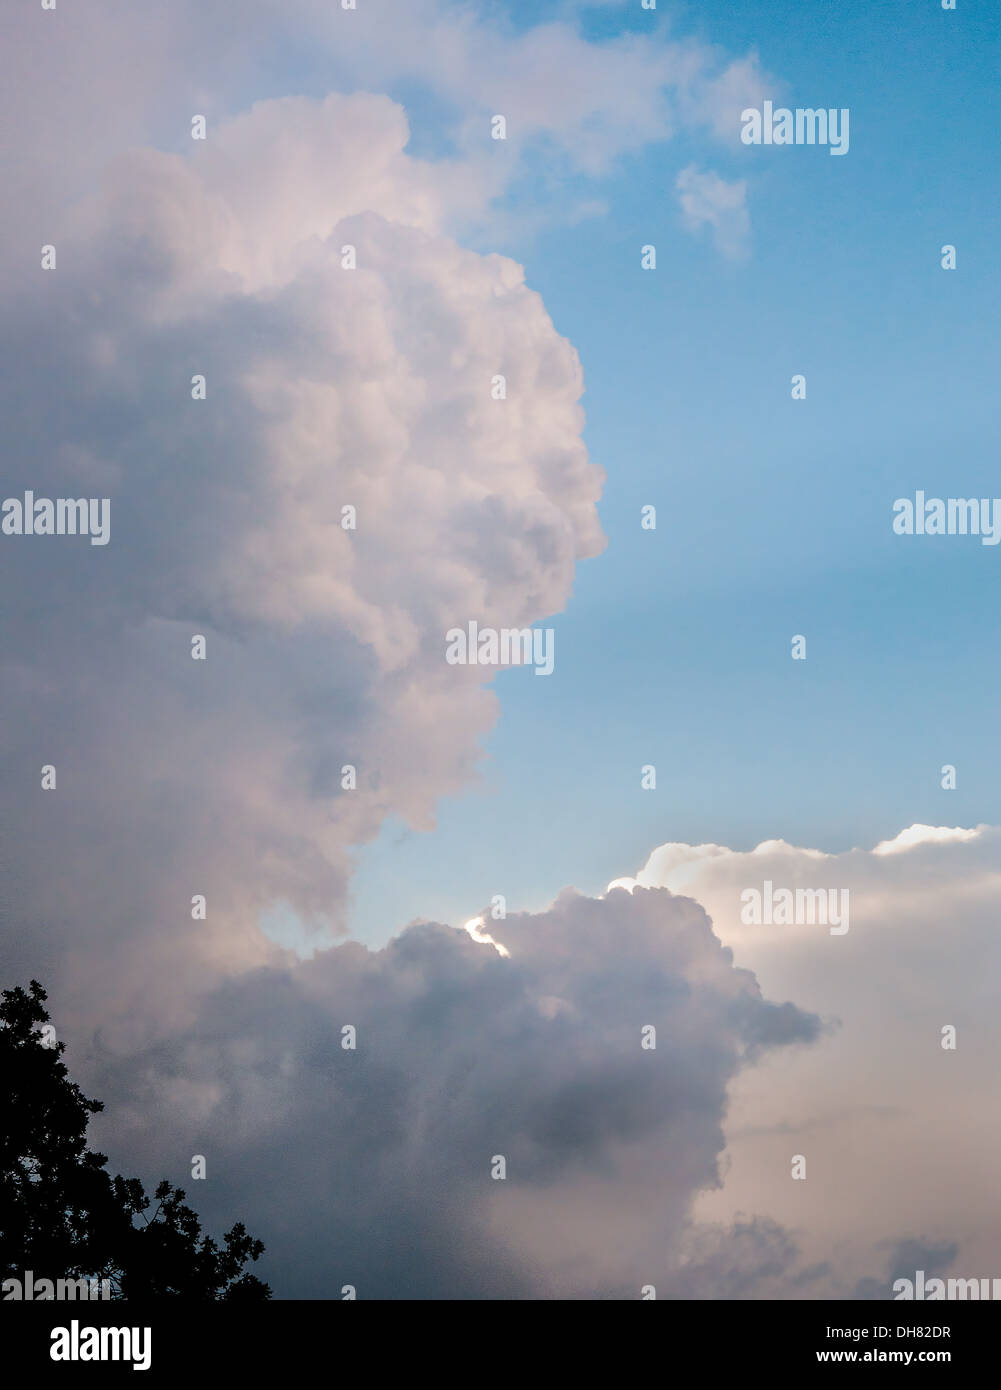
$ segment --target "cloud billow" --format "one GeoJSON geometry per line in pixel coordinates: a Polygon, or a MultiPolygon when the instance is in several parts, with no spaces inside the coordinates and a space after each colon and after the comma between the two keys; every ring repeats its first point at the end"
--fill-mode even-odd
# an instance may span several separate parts
{"type": "MultiPolygon", "coordinates": [[[[696,1238],[691,1276],[705,1292],[725,1273],[718,1252],[709,1260],[688,1218],[696,1192],[718,1185],[727,1085],[764,1050],[814,1041],[820,1022],[812,1015],[764,1001],[751,973],[736,969],[699,905],[661,890],[619,891],[597,901],[568,891],[544,914],[519,914],[490,925],[509,957],[458,929],[427,923],[413,925],[379,951],[348,942],[287,970],[261,969],[219,986],[184,1033],[110,1066],[105,1078],[114,1093],[134,1096],[133,1109],[115,1120],[119,1140],[134,1161],[155,1164],[171,1134],[178,1152],[209,1152],[219,1184],[206,1184],[204,1201],[249,1209],[270,1252],[268,1274],[279,1296],[339,1297],[343,1284],[356,1285],[359,1297],[637,1297],[644,1283],[680,1295],[686,1281],[686,1242],[696,1238]],[[144,1118],[157,1106],[161,1132],[150,1136],[144,1118]],[[506,1178],[491,1177],[492,1160],[505,1157],[506,1178]],[[655,1049],[640,1045],[648,1026],[656,1028],[655,1049]],[[343,1047],[345,1026],[355,1029],[355,1048],[343,1047]]],[[[744,1234],[747,1260],[759,1245],[763,1271],[776,1263],[775,1233],[744,1234]]],[[[783,1237],[780,1271],[787,1275],[796,1249],[783,1237]]]]}
{"type": "Polygon", "coordinates": [[[438,798],[469,784],[497,707],[485,671],[444,662],[445,631],[472,617],[501,626],[526,626],[565,605],[577,560],[602,548],[595,506],[603,477],[582,445],[581,366],[512,260],[469,252],[421,221],[426,172],[404,154],[406,119],[390,100],[365,96],[263,103],[219,132],[211,150],[187,159],[144,151],[110,167],[101,192],[64,218],[55,272],[37,272],[8,306],[9,477],[39,495],[111,498],[111,544],[85,553],[74,537],[5,537],[3,610],[13,654],[1,752],[12,843],[38,933],[30,948],[14,947],[13,965],[36,966],[71,1008],[99,999],[103,1017],[171,1014],[204,972],[259,965],[273,953],[256,926],[259,913],[282,900],[308,922],[343,931],[351,848],[372,838],[388,814],[428,829],[438,798]],[[111,979],[71,969],[64,948],[82,935],[89,954],[116,953],[111,979]],[[39,769],[56,766],[58,791],[39,794],[39,769]],[[192,894],[208,898],[206,921],[189,921],[192,894]],[[207,660],[191,660],[192,635],[207,637],[207,660]],[[508,377],[508,399],[491,399],[494,374],[508,377]],[[344,766],[357,768],[357,790],[341,790],[344,766]],[[191,398],[194,375],[205,376],[206,399],[191,398]],[[343,246],[356,247],[357,270],[344,269],[343,246]],[[355,508],[356,530],[342,527],[344,506],[355,508]]]}

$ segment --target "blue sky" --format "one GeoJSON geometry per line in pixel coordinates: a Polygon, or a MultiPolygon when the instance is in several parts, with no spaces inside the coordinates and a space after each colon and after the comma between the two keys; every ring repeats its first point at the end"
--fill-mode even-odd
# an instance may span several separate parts
{"type": "MultiPolygon", "coordinates": [[[[580,564],[571,605],[556,618],[557,672],[546,679],[519,670],[500,675],[501,721],[485,745],[484,789],[442,803],[436,832],[416,835],[393,823],[359,857],[352,922],[362,940],[380,941],[416,914],[456,922],[504,892],[510,910],[543,906],[565,883],[596,892],[665,840],[714,841],[744,849],[770,837],[833,850],[874,843],[915,821],[966,825],[997,820],[998,551],[971,538],[897,538],[890,529],[892,500],[923,488],[929,496],[997,496],[996,442],[998,278],[997,86],[1001,23],[992,7],[967,3],[951,14],[927,2],[825,9],[822,41],[815,10],[791,4],[706,4],[673,22],[672,31],[721,45],[731,57],[754,50],[787,105],[849,107],[852,148],[840,159],[819,148],[749,148],[685,134],[637,151],[601,180],[567,179],[566,200],[602,198],[608,214],[538,232],[479,245],[515,256],[583,361],[588,448],[609,474],[599,512],[610,542],[604,556],[580,564]],[[678,172],[690,163],[748,183],[749,257],[736,263],[684,226],[673,189],[678,172]],[[639,247],[657,244],[658,270],[640,270],[639,247]],[[657,505],[657,532],[640,530],[640,507],[657,505]],[[657,765],[657,791],[640,790],[640,767],[657,765]],[[939,248],[957,245],[958,270],[941,270],[939,248]],[[790,638],[807,635],[807,662],[791,661],[790,638]],[[940,789],[942,764],[957,765],[957,790],[940,789]],[[807,400],[791,401],[790,378],[807,375],[807,400]]],[[[586,10],[581,24],[592,38],[651,27],[637,6],[586,10]]],[[[547,7],[514,5],[509,13],[544,18],[547,7]]],[[[418,137],[422,103],[414,95],[408,109],[418,137]]],[[[532,184],[521,184],[515,204],[531,208],[532,184]]]]}

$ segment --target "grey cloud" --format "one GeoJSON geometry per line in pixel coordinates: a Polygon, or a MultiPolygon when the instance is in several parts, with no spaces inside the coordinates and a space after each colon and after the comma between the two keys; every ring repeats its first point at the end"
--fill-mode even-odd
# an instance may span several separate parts
{"type": "Polygon", "coordinates": [[[781,1031],[760,1022],[772,1012],[749,972],[736,970],[698,905],[658,889],[592,900],[567,892],[545,914],[515,916],[491,925],[512,954],[507,959],[457,928],[416,924],[377,952],[349,942],[287,969],[265,968],[226,982],[207,997],[188,1028],[133,1055],[92,1057],[95,1087],[132,1102],[106,1121],[113,1153],[147,1169],[170,1160],[179,1179],[189,1152],[207,1155],[210,1178],[198,1200],[221,1219],[244,1209],[269,1247],[268,1271],[282,1295],[337,1297],[342,1283],[356,1284],[362,1297],[634,1297],[646,1281],[681,1295],[684,1286],[744,1297],[758,1277],[772,1279],[795,1264],[795,1245],[774,1226],[743,1223],[731,1256],[728,1233],[695,1230],[687,1217],[696,1192],[717,1183],[727,1086],[762,1048],[815,1039],[817,1019],[786,1006],[781,1031]],[[489,1164],[496,1153],[507,1158],[507,1180],[492,1181],[489,1164]],[[540,1202],[550,1224],[541,1251],[534,1211],[540,1202]],[[657,1027],[657,1050],[641,1050],[641,1027],[657,1027]],[[357,1051],[342,1049],[341,1030],[348,1023],[357,1030],[357,1051]],[[616,1244],[607,1248],[606,1206],[616,1212],[616,1244]]]}
{"type": "Polygon", "coordinates": [[[854,1298],[860,1300],[886,1300],[894,1298],[893,1283],[900,1278],[914,1279],[918,1270],[923,1270],[928,1278],[940,1276],[948,1270],[956,1258],[959,1248],[957,1244],[950,1242],[933,1242],[917,1239],[903,1239],[894,1244],[886,1266],[886,1273],[883,1278],[867,1277],[860,1280],[855,1287],[854,1298]]]}

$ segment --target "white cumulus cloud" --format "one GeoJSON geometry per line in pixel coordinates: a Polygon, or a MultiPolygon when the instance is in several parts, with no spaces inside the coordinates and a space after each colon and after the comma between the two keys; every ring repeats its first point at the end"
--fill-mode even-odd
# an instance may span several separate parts
{"type": "Polygon", "coordinates": [[[987,825],[970,828],[913,826],[871,849],[829,853],[770,840],[745,853],[717,845],[667,844],[654,850],[635,877],[616,881],[613,887],[659,886],[691,895],[707,908],[718,936],[772,997],[792,999],[831,1025],[814,1048],[776,1056],[765,1069],[742,1076],[735,1087],[727,1126],[729,1166],[724,1189],[698,1206],[701,1216],[729,1220],[741,1208],[766,1214],[797,1233],[807,1259],[831,1262],[835,1295],[886,1263],[880,1248],[910,1238],[955,1247],[955,1269],[961,1274],[991,1274],[1000,1237],[993,1158],[1001,1139],[997,1108],[997,1059],[1001,1038],[996,999],[1001,957],[996,919],[1001,883],[1001,829],[987,825]],[[766,880],[777,888],[849,890],[850,928],[834,937],[823,924],[747,925],[741,919],[743,892],[762,888],[766,880]],[[791,1180],[791,1158],[806,1156],[807,1180],[791,1180]],[[956,1028],[956,1050],[943,1049],[944,1028],[956,1028]]]}

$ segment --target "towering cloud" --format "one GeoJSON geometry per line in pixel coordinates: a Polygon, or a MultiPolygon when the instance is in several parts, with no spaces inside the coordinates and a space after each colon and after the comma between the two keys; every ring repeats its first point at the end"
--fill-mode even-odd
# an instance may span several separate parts
{"type": "Polygon", "coordinates": [[[8,475],[43,496],[111,498],[111,544],[98,550],[73,537],[4,537],[4,619],[9,636],[3,791],[20,883],[14,968],[38,968],[65,1000],[83,990],[105,1018],[172,1011],[208,965],[228,971],[269,958],[257,914],[276,901],[340,929],[351,846],[364,842],[390,812],[426,828],[437,798],[468,783],[496,705],[483,685],[493,672],[446,664],[444,632],[469,618],[521,627],[561,608],[577,561],[603,544],[594,509],[602,477],[581,444],[580,364],[511,260],[467,252],[435,230],[433,178],[406,156],[407,120],[388,99],[363,96],[265,103],[221,130],[200,156],[133,154],[110,169],[101,193],[68,215],[56,235],[57,270],[33,270],[7,307],[8,475]],[[42,765],[56,767],[57,790],[39,790],[42,765]],[[193,895],[207,898],[206,919],[191,919],[193,895]],[[505,375],[507,399],[492,399],[491,380],[505,375]],[[191,659],[195,635],[206,637],[206,660],[191,659]],[[356,768],[357,788],[343,789],[346,766],[356,768]]]}

